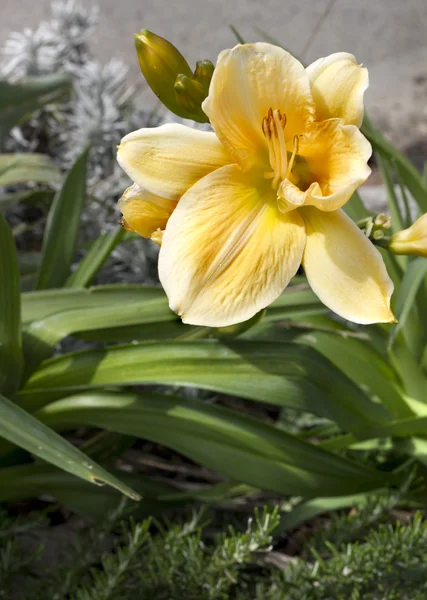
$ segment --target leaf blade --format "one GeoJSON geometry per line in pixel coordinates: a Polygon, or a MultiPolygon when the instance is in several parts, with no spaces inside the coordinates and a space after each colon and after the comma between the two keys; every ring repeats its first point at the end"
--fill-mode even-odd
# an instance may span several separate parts
{"type": "Polygon", "coordinates": [[[64,394],[64,390],[77,390],[101,387],[107,385],[133,385],[137,384],[188,385],[231,394],[249,399],[321,414],[338,422],[346,429],[362,428],[368,424],[387,421],[389,417],[380,405],[373,404],[361,390],[326,359],[314,350],[303,345],[240,340],[226,342],[210,341],[182,342],[172,341],[160,343],[146,342],[124,346],[117,346],[103,350],[77,353],[46,361],[32,376],[20,394],[20,401],[31,410],[43,403],[64,394]]]}
{"type": "Polygon", "coordinates": [[[234,480],[241,481],[253,486],[273,491],[309,495],[328,490],[333,495],[342,495],[343,490],[361,491],[375,487],[387,476],[365,466],[314,446],[274,427],[226,408],[171,396],[103,393],[84,394],[69,397],[49,405],[37,413],[40,419],[54,428],[67,428],[83,423],[140,437],[164,444],[200,463],[234,480]]]}
{"type": "Polygon", "coordinates": [[[92,483],[98,483],[107,484],[121,491],[133,499],[139,499],[139,495],[117,479],[51,429],[4,397],[0,395],[0,436],[32,453],[46,461],[74,475],[92,483]]]}
{"type": "Polygon", "coordinates": [[[85,202],[86,166],[89,150],[87,147],[76,160],[70,171],[67,175],[61,188],[53,200],[46,227],[43,240],[42,257],[36,287],[41,289],[61,287],[69,275],[75,251],[80,221],[80,216],[85,202]]]}
{"type": "Polygon", "coordinates": [[[20,283],[19,264],[12,233],[3,215],[0,212],[0,343],[0,393],[13,393],[18,389],[21,377],[23,362],[21,332],[20,297],[20,283]]]}

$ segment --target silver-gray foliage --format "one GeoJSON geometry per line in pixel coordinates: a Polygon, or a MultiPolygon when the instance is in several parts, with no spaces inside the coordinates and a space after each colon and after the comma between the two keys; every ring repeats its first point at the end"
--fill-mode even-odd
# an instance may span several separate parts
{"type": "MultiPolygon", "coordinates": [[[[1,53],[0,77],[16,81],[28,76],[46,75],[62,71],[71,74],[73,81],[73,94],[69,101],[60,106],[48,107],[37,114],[24,126],[14,128],[5,145],[6,151],[40,151],[49,153],[63,170],[67,170],[86,145],[91,144],[88,178],[89,201],[83,219],[82,240],[91,238],[116,225],[119,219],[117,199],[130,182],[116,162],[116,147],[123,136],[132,129],[158,124],[159,120],[150,113],[134,108],[134,88],[127,82],[128,68],[121,60],[113,59],[104,65],[93,58],[89,42],[95,41],[99,12],[98,7],[75,0],[56,0],[51,4],[51,18],[36,28],[10,34],[1,53]]],[[[110,280],[151,281],[156,278],[155,267],[157,248],[154,244],[142,240],[117,247],[102,278],[110,280]]]]}

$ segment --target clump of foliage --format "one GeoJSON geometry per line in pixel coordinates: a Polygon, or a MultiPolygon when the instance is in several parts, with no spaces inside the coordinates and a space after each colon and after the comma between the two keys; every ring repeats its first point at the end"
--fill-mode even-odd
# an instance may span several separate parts
{"type": "MultiPolygon", "coordinates": [[[[82,3],[77,0],[54,0],[51,5],[50,18],[35,28],[11,33],[1,52],[0,79],[15,83],[36,77],[48,78],[60,73],[68,74],[72,83],[71,92],[63,102],[44,105],[23,124],[17,124],[3,141],[3,150],[8,153],[43,153],[51,157],[54,164],[62,171],[67,171],[90,143],[91,149],[87,166],[88,197],[82,214],[80,238],[85,242],[113,229],[119,220],[116,204],[122,192],[130,182],[116,161],[116,149],[122,137],[132,129],[159,124],[162,117],[151,110],[137,108],[135,100],[136,88],[129,83],[128,68],[121,60],[113,59],[104,64],[95,59],[92,51],[94,35],[99,20],[99,10],[97,5],[82,3]]],[[[102,281],[116,281],[120,272],[120,281],[157,282],[155,264],[157,249],[141,240],[139,244],[130,243],[115,250],[106,271],[101,277],[102,281]]],[[[34,219],[26,206],[44,207],[46,198],[40,194],[36,201],[27,195],[19,197],[26,204],[16,204],[8,209],[9,218],[20,229],[35,231],[33,246],[37,246],[42,235],[43,211],[34,219]]],[[[42,182],[55,190],[59,181],[52,171],[52,177],[42,182]]]]}
{"type": "Polygon", "coordinates": [[[281,534],[279,512],[266,509],[256,512],[253,519],[240,519],[224,533],[216,533],[215,514],[194,513],[191,517],[174,523],[161,523],[148,519],[140,521],[127,517],[122,505],[101,522],[80,534],[61,562],[43,569],[37,564],[43,561],[43,548],[29,554],[18,541],[22,536],[22,529],[2,513],[2,535],[8,535],[8,542],[0,552],[0,580],[3,597],[19,600],[24,598],[60,600],[136,600],[143,598],[155,600],[290,600],[303,598],[309,600],[377,600],[414,600],[424,598],[427,591],[427,524],[421,514],[402,513],[405,522],[393,521],[393,512],[381,512],[386,503],[389,507],[397,500],[393,495],[392,499],[374,498],[358,511],[330,514],[326,520],[312,522],[312,535],[307,535],[298,556],[286,554],[294,533],[281,534]],[[372,512],[383,515],[374,522],[372,512]],[[344,541],[350,530],[354,533],[344,541]]]}

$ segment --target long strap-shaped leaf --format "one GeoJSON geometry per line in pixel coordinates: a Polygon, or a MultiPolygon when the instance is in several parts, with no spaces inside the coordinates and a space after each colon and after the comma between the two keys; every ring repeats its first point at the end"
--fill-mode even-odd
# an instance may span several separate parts
{"type": "Polygon", "coordinates": [[[358,492],[376,488],[386,481],[387,475],[319,448],[272,426],[225,408],[171,396],[103,393],[93,392],[63,399],[47,406],[38,413],[39,418],[54,428],[70,428],[84,423],[131,435],[136,435],[166,445],[198,462],[227,476],[260,488],[273,490],[279,493],[303,495],[322,494],[339,495],[358,492]]]}
{"type": "Polygon", "coordinates": [[[0,212],[0,393],[11,394],[15,392],[19,385],[22,371],[22,356],[20,322],[20,280],[18,259],[11,231],[3,215],[0,212]]]}
{"type": "MultiPolygon", "coordinates": [[[[410,313],[414,306],[417,293],[421,285],[427,276],[427,259],[420,257],[411,261],[405,273],[398,293],[396,307],[396,316],[398,320],[397,324],[393,325],[390,336],[389,345],[392,346],[397,334],[404,326],[410,313]]],[[[416,348],[411,348],[414,354],[416,354],[416,348]]],[[[419,336],[422,333],[418,331],[419,336]]]]}
{"type": "Polygon", "coordinates": [[[9,132],[11,128],[33,112],[43,107],[44,105],[62,100],[68,95],[71,89],[71,77],[67,74],[57,74],[40,77],[28,78],[21,82],[12,84],[6,81],[0,81],[0,144],[2,138],[9,132]]]}
{"type": "Polygon", "coordinates": [[[81,288],[90,285],[93,280],[117,245],[121,242],[126,232],[120,225],[112,231],[106,232],[94,241],[86,255],[80,262],[77,268],[68,279],[66,282],[66,287],[81,288]]]}
{"type": "Polygon", "coordinates": [[[381,134],[379,130],[375,128],[365,113],[362,129],[362,133],[366,136],[373,146],[376,151],[383,154],[388,158],[393,160],[397,167],[402,180],[409,190],[418,204],[422,212],[427,212],[427,187],[421,175],[407,157],[401,152],[381,134]]]}
{"type": "Polygon", "coordinates": [[[58,168],[48,156],[40,153],[16,153],[12,154],[0,154],[0,186],[5,186],[14,185],[19,183],[34,182],[47,184],[56,183],[60,180],[60,176],[58,168]]]}
{"type": "Polygon", "coordinates": [[[23,330],[24,350],[26,367],[25,372],[25,378],[44,359],[49,358],[56,344],[63,338],[76,332],[102,329],[107,324],[111,327],[135,326],[147,323],[168,323],[177,321],[177,316],[169,309],[166,297],[160,299],[148,300],[144,302],[138,302],[133,299],[129,302],[122,302],[119,307],[114,304],[90,308],[64,311],[50,316],[41,321],[35,321],[23,330]]]}
{"type": "Polygon", "coordinates": [[[99,485],[107,484],[117,489],[133,499],[138,500],[140,496],[113,476],[51,429],[4,397],[0,395],[0,436],[21,447],[41,458],[78,477],[99,485]]]}
{"type": "Polygon", "coordinates": [[[69,391],[101,387],[109,385],[160,384],[188,385],[227,393],[250,399],[312,412],[331,418],[347,430],[354,431],[372,424],[388,421],[388,415],[381,406],[370,401],[364,393],[328,360],[312,349],[301,345],[258,341],[238,341],[223,342],[213,341],[146,343],[114,347],[103,350],[75,353],[47,361],[33,374],[19,395],[19,400],[27,409],[32,410],[62,396],[69,391]]]}
{"type": "Polygon", "coordinates": [[[89,308],[97,308],[112,305],[118,310],[122,302],[142,302],[153,299],[164,299],[165,295],[161,287],[132,284],[111,284],[79,289],[65,288],[46,290],[40,290],[23,293],[21,297],[22,305],[22,323],[30,323],[34,321],[41,321],[47,317],[64,311],[89,308]]]}
{"type": "Polygon", "coordinates": [[[70,268],[74,257],[81,214],[85,200],[86,174],[86,166],[89,149],[88,147],[77,159],[67,175],[61,188],[55,196],[50,210],[43,241],[42,258],[36,286],[38,290],[62,286],[70,273],[70,268]]]}

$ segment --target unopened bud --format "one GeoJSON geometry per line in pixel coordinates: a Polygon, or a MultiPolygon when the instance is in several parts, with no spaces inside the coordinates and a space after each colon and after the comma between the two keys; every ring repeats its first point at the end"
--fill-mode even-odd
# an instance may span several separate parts
{"type": "Polygon", "coordinates": [[[384,232],[380,229],[376,229],[372,234],[372,238],[375,240],[379,240],[384,238],[384,232]]]}
{"type": "Polygon", "coordinates": [[[192,77],[189,77],[185,75],[179,75],[174,85],[177,101],[184,109],[192,113],[194,119],[200,122],[208,122],[207,116],[203,112],[201,108],[201,104],[205,98],[206,94],[202,85],[192,77]]]}
{"type": "Polygon", "coordinates": [[[381,214],[377,215],[374,222],[377,227],[381,227],[383,229],[390,229],[392,224],[391,217],[387,215],[381,213],[381,214]]]}
{"type": "Polygon", "coordinates": [[[420,256],[427,257],[427,214],[425,214],[418,219],[408,228],[392,235],[390,242],[389,249],[395,254],[420,256]]]}
{"type": "Polygon", "coordinates": [[[189,77],[193,76],[191,69],[185,59],[175,46],[163,38],[147,30],[142,29],[140,33],[134,36],[136,49],[141,70],[150,87],[163,104],[174,113],[185,118],[191,118],[177,101],[174,85],[177,78],[181,74],[189,77]]]}
{"type": "Polygon", "coordinates": [[[205,92],[206,96],[208,95],[210,83],[213,75],[214,69],[215,68],[212,62],[208,60],[205,60],[196,62],[196,68],[194,73],[194,77],[202,86],[205,92]]]}

